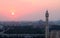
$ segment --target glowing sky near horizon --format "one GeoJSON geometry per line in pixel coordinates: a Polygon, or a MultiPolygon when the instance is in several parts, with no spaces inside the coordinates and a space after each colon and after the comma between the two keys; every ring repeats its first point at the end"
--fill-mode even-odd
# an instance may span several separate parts
{"type": "Polygon", "coordinates": [[[45,16],[44,15],[46,10],[48,9],[50,16],[51,17],[48,19],[52,20],[60,20],[60,16],[59,18],[60,14],[60,0],[0,0],[0,21],[32,21],[41,20],[45,20],[45,16]],[[12,12],[13,12],[13,13],[12,14],[12,12]]]}

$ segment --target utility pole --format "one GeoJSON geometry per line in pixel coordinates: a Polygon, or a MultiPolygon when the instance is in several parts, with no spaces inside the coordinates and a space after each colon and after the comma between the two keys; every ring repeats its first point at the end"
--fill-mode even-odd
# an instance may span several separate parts
{"type": "Polygon", "coordinates": [[[48,23],[49,19],[48,21],[49,15],[48,10],[46,10],[46,15],[45,13],[46,21],[45,32],[45,38],[49,38],[49,24],[48,23]]]}

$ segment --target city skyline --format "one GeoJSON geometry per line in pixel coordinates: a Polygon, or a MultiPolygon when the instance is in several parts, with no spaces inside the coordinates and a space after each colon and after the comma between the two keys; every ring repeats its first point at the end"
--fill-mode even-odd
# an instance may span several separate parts
{"type": "Polygon", "coordinates": [[[59,18],[60,14],[60,0],[0,0],[0,21],[32,21],[41,20],[45,20],[45,14],[47,9],[49,13],[49,16],[50,14],[49,20],[52,21],[60,20],[60,16],[59,18]]]}

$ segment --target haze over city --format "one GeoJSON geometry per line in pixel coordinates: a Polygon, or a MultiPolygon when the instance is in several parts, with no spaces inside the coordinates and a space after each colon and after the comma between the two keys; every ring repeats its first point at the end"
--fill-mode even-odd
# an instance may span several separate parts
{"type": "Polygon", "coordinates": [[[0,21],[32,21],[41,20],[45,20],[45,13],[47,9],[49,12],[49,16],[50,14],[49,20],[53,21],[51,20],[55,21],[56,20],[60,20],[60,16],[59,18],[60,14],[60,0],[0,0],[0,21]]]}

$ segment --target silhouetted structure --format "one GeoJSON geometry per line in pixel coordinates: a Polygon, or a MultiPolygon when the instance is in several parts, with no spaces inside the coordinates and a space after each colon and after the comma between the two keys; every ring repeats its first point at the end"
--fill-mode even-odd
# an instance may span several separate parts
{"type": "Polygon", "coordinates": [[[49,14],[47,9],[45,16],[46,18],[46,25],[45,34],[45,38],[49,38],[49,27],[48,22],[49,14]]]}

